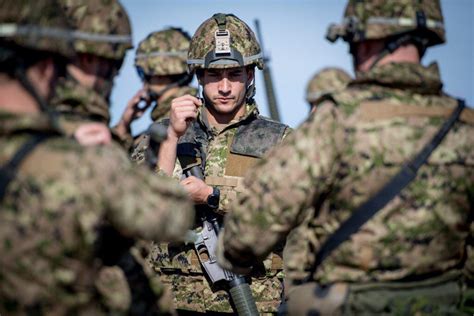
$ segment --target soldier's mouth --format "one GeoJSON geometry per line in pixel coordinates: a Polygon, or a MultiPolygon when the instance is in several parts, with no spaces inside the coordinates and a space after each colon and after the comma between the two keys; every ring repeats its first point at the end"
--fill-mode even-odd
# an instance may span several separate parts
{"type": "Polygon", "coordinates": [[[228,98],[218,97],[220,98],[216,98],[216,102],[217,101],[221,103],[227,103],[233,100],[235,98],[228,98]]]}

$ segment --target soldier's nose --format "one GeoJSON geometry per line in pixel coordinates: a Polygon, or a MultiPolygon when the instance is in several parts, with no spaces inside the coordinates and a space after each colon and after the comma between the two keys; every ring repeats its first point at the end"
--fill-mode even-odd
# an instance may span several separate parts
{"type": "Polygon", "coordinates": [[[229,92],[231,88],[231,84],[228,78],[223,78],[219,83],[219,91],[225,93],[229,92]]]}

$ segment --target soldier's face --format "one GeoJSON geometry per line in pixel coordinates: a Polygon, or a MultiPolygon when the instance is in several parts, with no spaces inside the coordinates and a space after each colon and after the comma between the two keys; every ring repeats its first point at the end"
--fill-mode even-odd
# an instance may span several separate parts
{"type": "Polygon", "coordinates": [[[173,81],[170,76],[151,76],[148,81],[144,81],[143,84],[143,88],[146,90],[150,89],[156,93],[159,93],[165,88],[169,85],[173,83],[173,81]]]}
{"type": "Polygon", "coordinates": [[[228,114],[237,113],[244,103],[247,87],[253,79],[254,74],[253,69],[249,69],[245,67],[234,67],[236,68],[220,69],[205,69],[200,79],[200,82],[203,86],[203,91],[205,96],[209,100],[214,111],[220,114],[228,114]]]}

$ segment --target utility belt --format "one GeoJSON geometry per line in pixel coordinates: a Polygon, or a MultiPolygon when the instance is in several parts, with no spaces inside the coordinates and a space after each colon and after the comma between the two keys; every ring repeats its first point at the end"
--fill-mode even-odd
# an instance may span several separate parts
{"type": "Polygon", "coordinates": [[[315,314],[324,315],[369,314],[415,314],[421,311],[430,311],[435,314],[457,313],[463,297],[463,279],[460,271],[452,271],[442,275],[415,281],[381,282],[355,283],[338,282],[327,285],[320,285],[314,281],[293,287],[287,294],[286,306],[282,306],[280,315],[306,315],[315,314]]]}

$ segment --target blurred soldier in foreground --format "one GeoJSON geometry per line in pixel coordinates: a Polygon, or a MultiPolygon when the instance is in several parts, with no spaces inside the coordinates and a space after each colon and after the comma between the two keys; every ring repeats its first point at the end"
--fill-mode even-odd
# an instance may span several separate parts
{"type": "MultiPolygon", "coordinates": [[[[54,107],[61,113],[61,125],[67,134],[74,134],[81,144],[100,144],[109,143],[111,133],[116,141],[126,149],[130,149],[133,139],[129,133],[121,133],[119,127],[109,130],[108,126],[110,118],[109,107],[114,80],[122,65],[127,51],[132,47],[131,28],[128,15],[123,7],[118,1],[114,0],[108,2],[91,0],[59,0],[71,25],[75,30],[73,41],[73,46],[77,56],[72,62],[67,65],[67,71],[65,77],[60,80],[56,90],[56,96],[54,100],[54,107]],[[84,125],[84,122],[96,122],[95,126],[90,124],[84,125]],[[103,134],[109,135],[108,141],[104,139],[103,134]]],[[[161,313],[171,306],[170,296],[165,293],[165,288],[159,284],[158,278],[145,263],[144,259],[148,253],[148,242],[139,241],[121,261],[120,268],[128,270],[127,280],[129,287],[133,288],[131,305],[145,304],[153,305],[160,299],[161,313]],[[152,287],[153,293],[144,294],[140,289],[147,288],[143,283],[155,283],[152,287]]],[[[123,240],[123,244],[130,244],[123,240]]]]}
{"type": "Polygon", "coordinates": [[[340,36],[349,43],[357,73],[346,89],[330,94],[330,101],[322,103],[314,115],[255,167],[244,181],[246,192],[241,194],[226,219],[224,232],[220,237],[219,259],[224,267],[242,272],[266,256],[278,241],[284,239],[293,228],[304,229],[309,251],[307,258],[298,257],[298,248],[285,256],[285,265],[306,264],[309,280],[296,280],[286,288],[290,312],[296,315],[305,313],[324,314],[406,314],[410,315],[458,313],[472,303],[472,288],[474,265],[472,239],[474,200],[474,123],[472,109],[461,110],[463,104],[443,93],[437,65],[421,66],[420,60],[427,48],[445,42],[445,31],[439,1],[373,1],[350,1],[346,7],[344,25],[332,27],[329,34],[332,41],[340,36]],[[385,197],[377,194],[386,184],[393,189],[393,178],[405,164],[415,170],[415,163],[406,164],[428,144],[436,144],[432,137],[447,130],[447,136],[417,171],[409,171],[396,179],[413,179],[404,190],[394,190],[395,198],[385,201],[378,213],[364,218],[366,211],[385,197]],[[354,212],[358,222],[358,229],[343,224],[354,212]],[[314,214],[307,214],[308,207],[313,207],[314,214]],[[453,129],[443,129],[454,121],[453,129]],[[306,281],[314,281],[300,286],[293,286],[306,281]],[[349,235],[337,229],[342,226],[349,235]],[[378,201],[370,200],[376,194],[378,201]]]}
{"type": "Polygon", "coordinates": [[[311,113],[315,112],[317,108],[317,105],[325,101],[327,96],[337,91],[344,89],[351,80],[351,76],[343,70],[339,68],[335,67],[325,68],[315,73],[308,83],[306,90],[306,100],[309,104],[311,113]]]}
{"type": "MultiPolygon", "coordinates": [[[[288,126],[260,116],[254,98],[254,76],[255,66],[262,69],[263,62],[259,45],[252,30],[242,20],[231,14],[216,14],[201,24],[192,38],[188,55],[188,62],[191,72],[196,72],[198,80],[203,89],[203,99],[190,95],[177,98],[172,101],[170,119],[162,123],[168,125],[168,138],[160,147],[159,168],[168,174],[187,175],[182,184],[198,207],[200,214],[210,212],[221,221],[223,215],[229,211],[228,205],[242,190],[241,182],[243,173],[259,160],[267,150],[281,141],[289,131],[288,126]],[[194,176],[195,167],[204,179],[194,176]]],[[[156,245],[151,257],[152,263],[160,275],[172,285],[177,307],[181,313],[214,312],[233,313],[227,292],[214,287],[204,273],[192,244],[156,245]]],[[[280,273],[282,269],[280,256],[273,254],[252,271],[251,289],[260,313],[276,311],[279,304],[282,286],[280,273]]],[[[202,223],[198,221],[195,228],[201,227],[202,223]]]]}
{"type": "MultiPolygon", "coordinates": [[[[56,95],[52,102],[53,107],[60,113],[61,118],[60,123],[65,132],[72,135],[78,133],[77,126],[86,122],[94,122],[96,127],[89,134],[95,131],[97,136],[101,136],[100,128],[104,129],[110,137],[108,126],[110,119],[109,107],[110,103],[110,97],[115,77],[118,73],[125,57],[126,51],[132,47],[131,29],[127,13],[118,1],[112,1],[108,3],[88,0],[59,0],[72,26],[78,31],[74,33],[73,45],[77,55],[72,62],[68,64],[65,77],[60,80],[56,88],[56,95]]],[[[117,133],[112,131],[113,138],[127,148],[131,146],[132,140],[130,135],[117,133]]],[[[108,141],[99,138],[97,143],[107,143],[108,141]]]]}
{"type": "MultiPolygon", "coordinates": [[[[194,214],[191,203],[186,199],[186,193],[172,180],[150,175],[148,171],[131,165],[121,149],[114,145],[99,147],[84,147],[61,136],[56,127],[56,119],[46,103],[54,91],[56,78],[65,72],[66,58],[74,57],[68,42],[73,39],[73,32],[66,27],[66,19],[54,0],[25,1],[1,0],[0,6],[0,147],[0,315],[82,315],[125,314],[151,315],[159,313],[157,306],[132,305],[132,292],[127,283],[128,271],[118,268],[114,263],[123,259],[124,251],[134,238],[144,238],[152,240],[178,240],[193,220],[194,214]],[[116,180],[122,177],[127,180],[119,185],[116,180]]],[[[155,282],[149,282],[140,292],[144,295],[152,295],[155,282]]],[[[84,37],[95,35],[83,32],[84,37]]]]}
{"type": "MultiPolygon", "coordinates": [[[[135,66],[142,82],[143,86],[129,102],[116,128],[121,135],[131,135],[130,125],[133,120],[140,118],[149,106],[153,106],[151,114],[151,118],[155,122],[168,117],[172,99],[187,94],[195,95],[197,90],[189,86],[193,76],[188,73],[186,62],[190,39],[189,35],[179,28],[169,28],[161,31],[153,32],[140,42],[136,52],[135,61],[135,66]]],[[[149,135],[144,134],[135,139],[136,144],[131,156],[133,160],[139,163],[144,160],[144,155],[149,143],[149,135]]]]}

